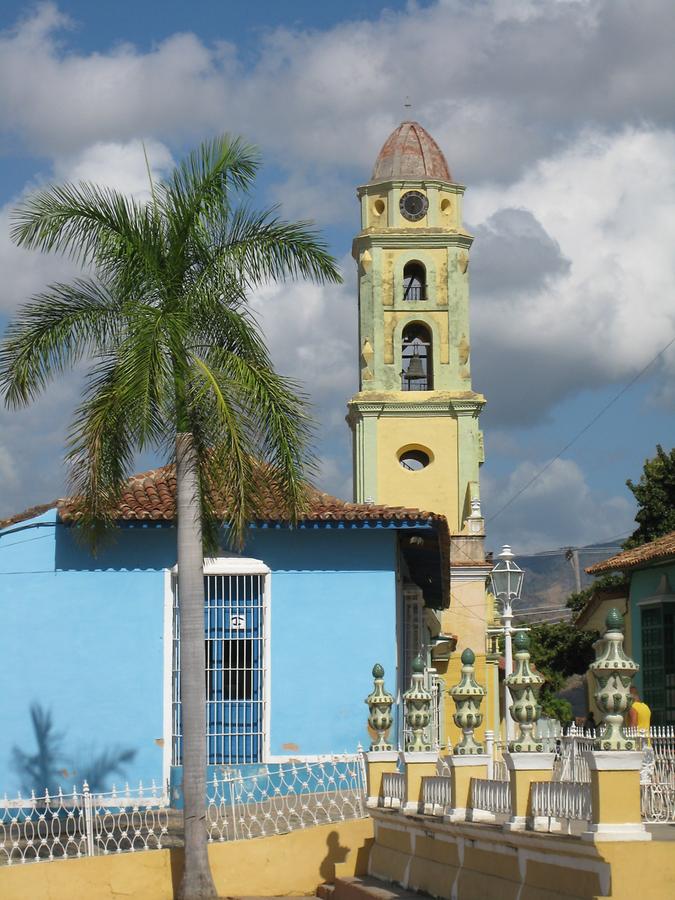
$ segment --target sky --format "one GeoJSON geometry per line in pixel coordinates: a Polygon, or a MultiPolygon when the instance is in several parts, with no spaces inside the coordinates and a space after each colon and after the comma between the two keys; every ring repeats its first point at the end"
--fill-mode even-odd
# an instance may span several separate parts
{"type": "MultiPolygon", "coordinates": [[[[258,144],[265,163],[253,198],[261,207],[278,202],[285,217],[314,220],[342,266],[344,285],[324,287],[300,283],[264,287],[251,299],[279,370],[304,382],[318,426],[319,485],[340,497],[351,498],[351,438],[344,420],[347,399],[357,390],[357,297],[351,241],[360,223],[355,187],[367,181],[379,148],[412,106],[412,116],[428,129],[444,151],[455,179],[466,185],[464,220],[475,237],[470,266],[473,387],[489,400],[482,418],[487,456],[480,483],[490,549],[509,541],[518,553],[622,539],[633,529],[634,502],[624,480],[639,478],[645,458],[675,443],[675,343],[675,289],[675,105],[673,101],[675,6],[671,0],[443,0],[413,3],[345,0],[340,3],[117,0],[22,3],[4,0],[0,13],[0,330],[30,296],[75,271],[69,261],[19,250],[9,241],[10,210],[40,184],[70,180],[93,180],[142,197],[148,195],[143,142],[157,178],[201,139],[226,131],[258,144]]],[[[55,382],[33,406],[18,413],[0,408],[0,517],[63,495],[67,489],[62,459],[65,436],[81,383],[78,373],[55,382]]]]}

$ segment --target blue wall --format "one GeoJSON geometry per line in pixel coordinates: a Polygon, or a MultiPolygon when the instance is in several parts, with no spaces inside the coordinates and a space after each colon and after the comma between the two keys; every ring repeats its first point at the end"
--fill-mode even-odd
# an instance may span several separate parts
{"type": "MultiPolygon", "coordinates": [[[[44,526],[0,536],[0,658],[3,662],[0,677],[0,790],[14,793],[28,778],[23,778],[10,766],[13,745],[30,754],[35,753],[35,738],[28,709],[36,702],[52,715],[54,730],[61,735],[57,780],[65,786],[82,780],[82,767],[105,751],[135,750],[133,762],[125,771],[137,781],[162,780],[162,748],[155,742],[163,738],[163,575],[159,569],[143,571],[135,567],[141,562],[140,543],[132,531],[121,534],[118,541],[95,561],[75,543],[72,531],[55,524],[53,511],[30,523],[44,526]],[[89,565],[76,565],[84,559],[89,565]]],[[[125,777],[118,773],[106,780],[123,784],[125,777]]]]}
{"type": "MultiPolygon", "coordinates": [[[[15,793],[23,781],[10,765],[13,745],[32,754],[36,748],[28,708],[37,701],[52,714],[55,730],[61,733],[62,784],[81,781],[78,760],[90,760],[105,750],[130,749],[136,752],[124,775],[109,778],[115,782],[162,779],[163,699],[164,570],[175,563],[175,530],[155,527],[122,529],[96,559],[78,543],[72,530],[56,523],[53,511],[22,525],[40,526],[0,535],[0,660],[0,792],[15,793]]],[[[365,697],[372,687],[370,671],[375,660],[386,666],[388,687],[394,690],[396,665],[395,622],[396,533],[393,529],[337,528],[324,529],[253,529],[244,554],[263,560],[271,569],[271,749],[273,755],[330,753],[354,750],[358,741],[367,741],[365,697]]]]}

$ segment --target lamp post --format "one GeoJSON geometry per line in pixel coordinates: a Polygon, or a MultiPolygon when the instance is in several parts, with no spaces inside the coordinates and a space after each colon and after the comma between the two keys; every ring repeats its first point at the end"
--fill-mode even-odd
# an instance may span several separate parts
{"type": "MultiPolygon", "coordinates": [[[[513,673],[512,648],[512,637],[513,602],[519,599],[521,595],[524,573],[516,563],[514,555],[509,545],[504,545],[498,556],[498,561],[489,575],[491,591],[501,606],[501,616],[505,641],[505,673],[507,677],[513,673]]],[[[510,694],[506,683],[504,688],[506,731],[506,741],[511,740],[513,733],[513,724],[509,713],[510,701],[510,694]]]]}

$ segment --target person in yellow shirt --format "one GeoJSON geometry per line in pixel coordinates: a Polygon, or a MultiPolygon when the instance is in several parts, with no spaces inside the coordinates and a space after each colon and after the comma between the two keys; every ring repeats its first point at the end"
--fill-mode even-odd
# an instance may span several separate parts
{"type": "Polygon", "coordinates": [[[647,744],[650,745],[649,734],[651,719],[651,711],[649,706],[641,700],[639,692],[635,686],[631,686],[630,693],[633,700],[632,704],[627,713],[627,722],[628,726],[637,728],[639,732],[642,732],[647,739],[647,744]]]}

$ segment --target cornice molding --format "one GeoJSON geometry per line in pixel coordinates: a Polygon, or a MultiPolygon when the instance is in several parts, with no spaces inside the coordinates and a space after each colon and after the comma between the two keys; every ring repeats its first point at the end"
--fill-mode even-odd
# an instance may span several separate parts
{"type": "Polygon", "coordinates": [[[477,395],[474,399],[464,398],[407,402],[398,400],[364,400],[357,396],[352,398],[348,403],[351,415],[352,410],[356,410],[363,416],[386,416],[399,415],[403,413],[421,416],[474,416],[480,413],[486,402],[482,395],[477,395]]]}
{"type": "Polygon", "coordinates": [[[488,565],[464,566],[454,566],[450,565],[450,577],[451,583],[463,583],[480,581],[484,582],[487,577],[492,570],[492,566],[488,565]]]}
{"type": "Polygon", "coordinates": [[[419,187],[420,185],[436,187],[441,189],[450,190],[455,193],[463,194],[466,190],[466,186],[460,183],[425,177],[419,178],[387,179],[373,181],[357,187],[357,196],[360,198],[363,194],[368,193],[373,189],[380,191],[383,188],[392,188],[419,187]]]}
{"type": "Polygon", "coordinates": [[[386,232],[361,232],[353,240],[353,251],[368,248],[380,247],[386,249],[405,249],[411,244],[421,248],[441,249],[451,247],[457,247],[468,250],[473,242],[473,236],[466,232],[462,232],[439,229],[432,231],[428,229],[393,230],[386,232]]]}

